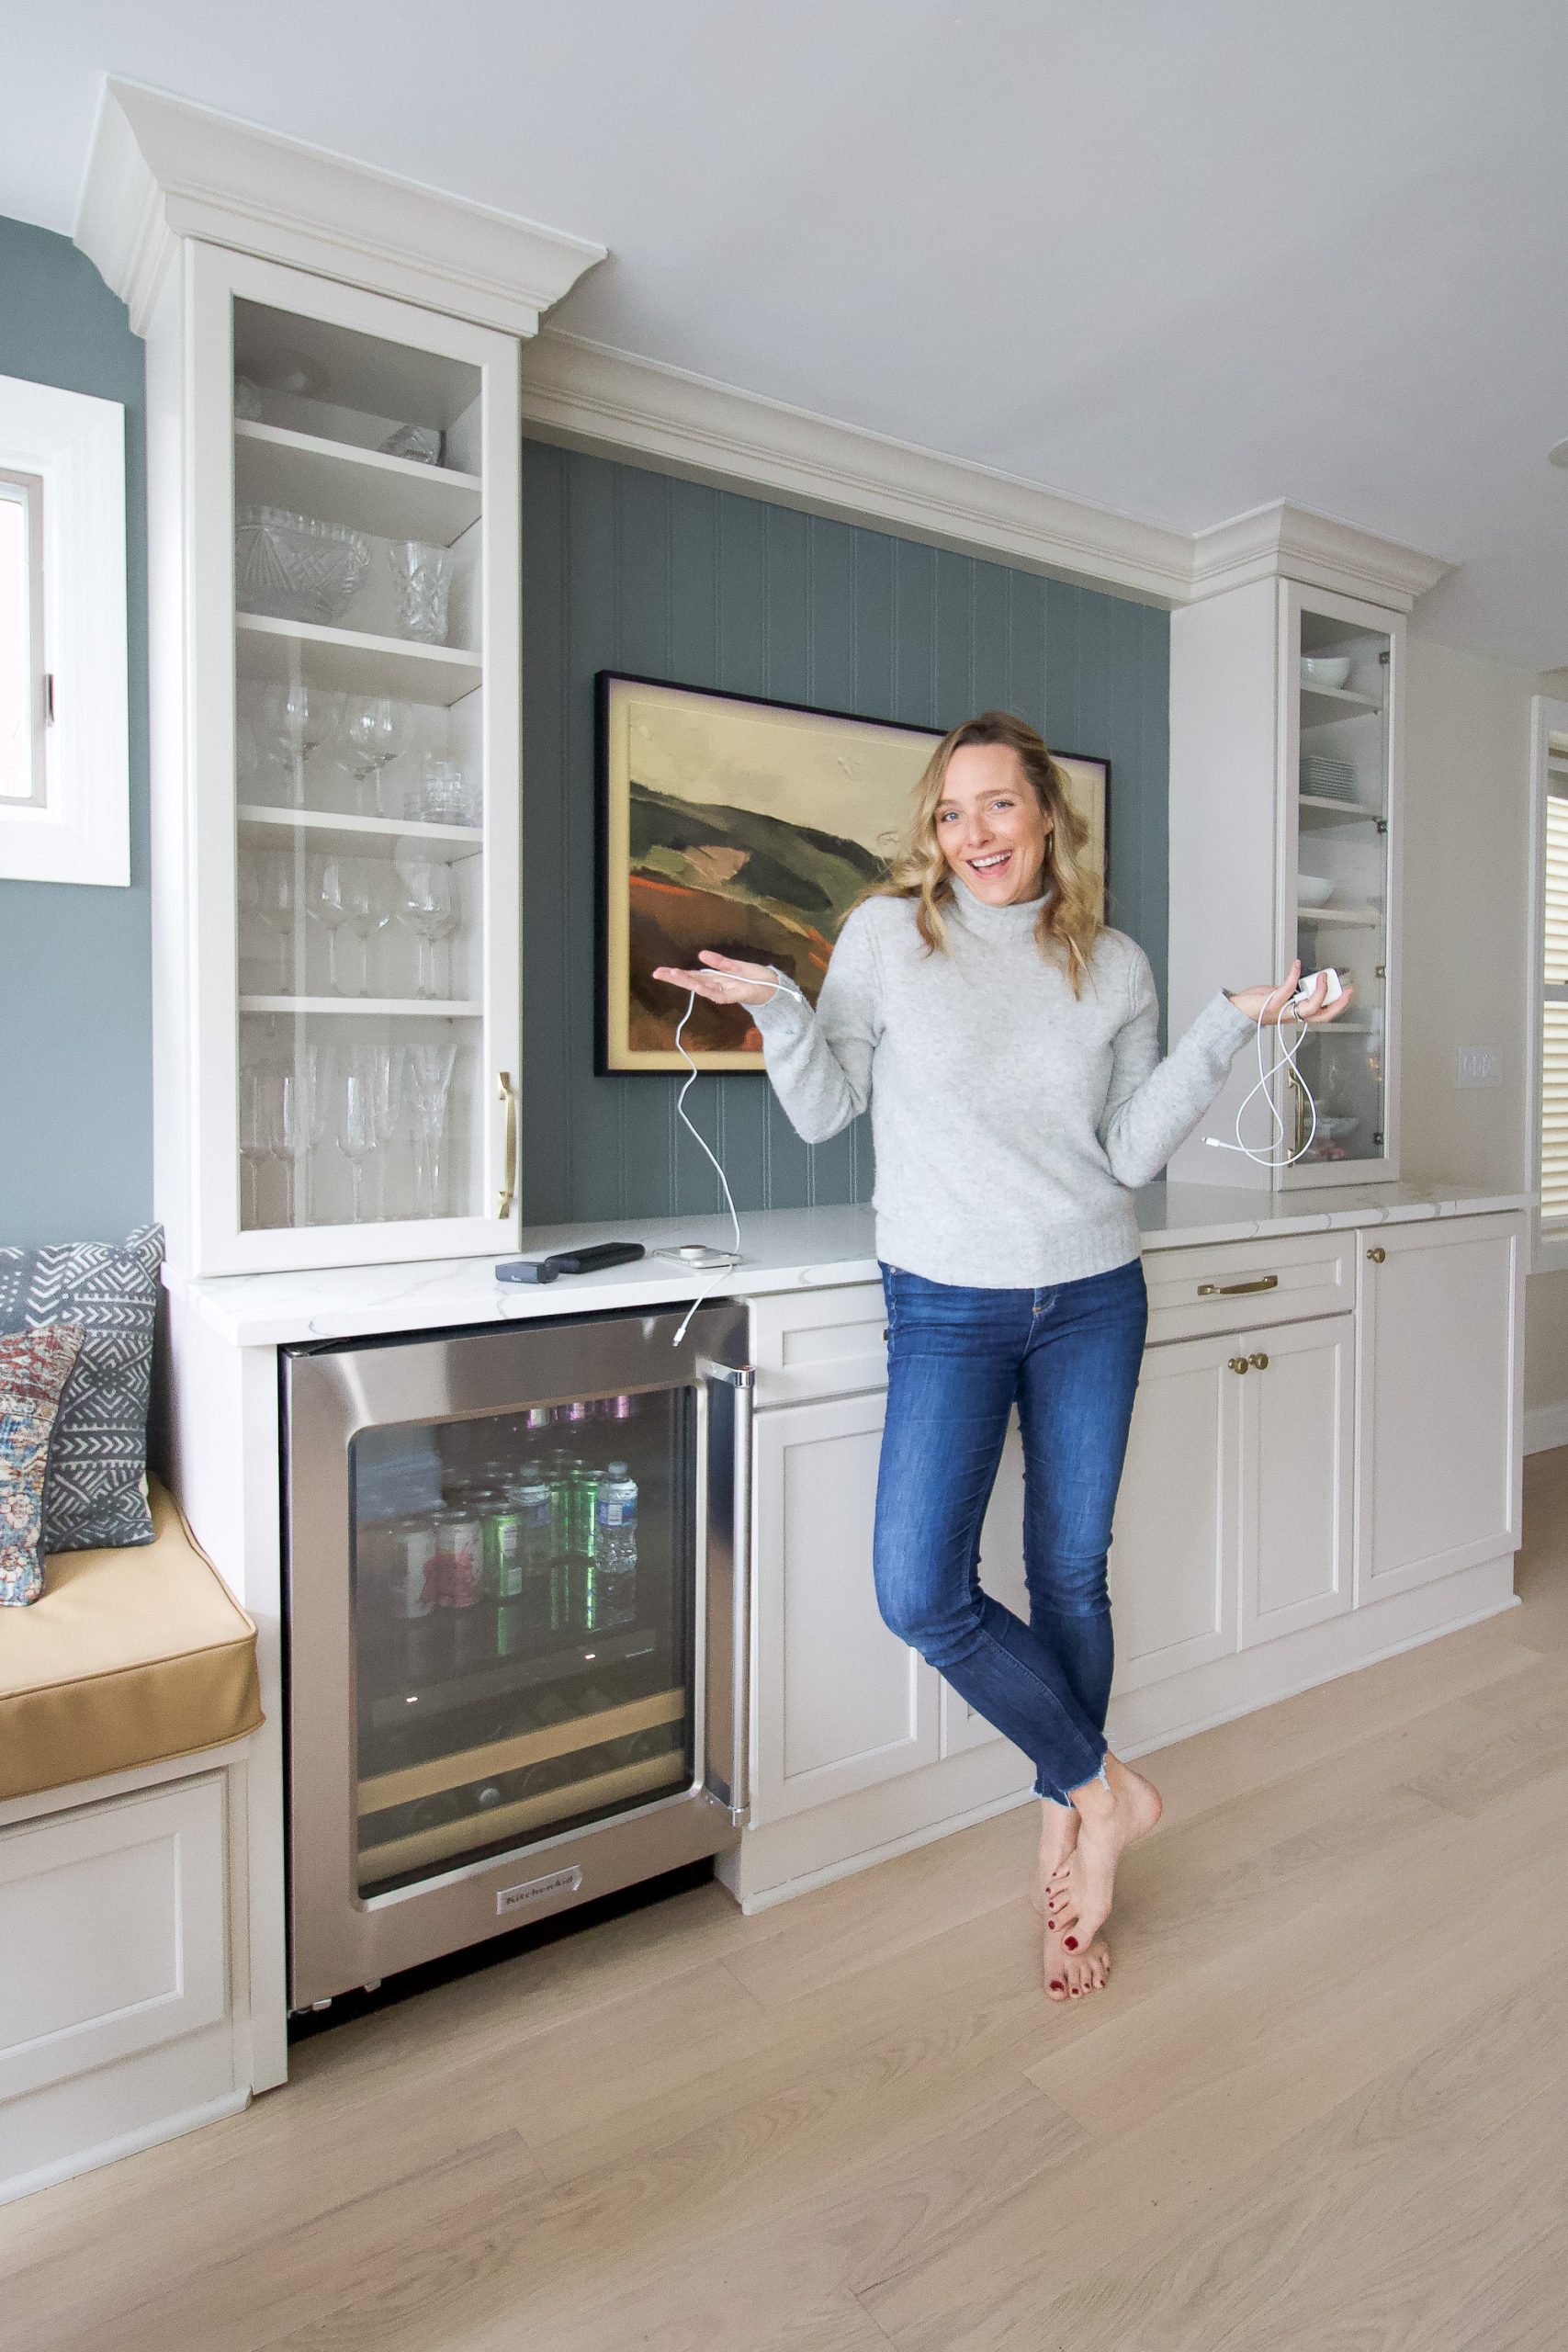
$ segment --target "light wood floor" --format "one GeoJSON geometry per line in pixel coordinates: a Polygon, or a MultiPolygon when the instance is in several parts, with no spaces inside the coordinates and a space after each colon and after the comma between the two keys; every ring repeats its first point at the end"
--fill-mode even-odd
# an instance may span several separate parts
{"type": "Polygon", "coordinates": [[[299,2049],[294,2081],[240,2117],[0,2211],[0,2343],[23,2352],[1563,2352],[1568,2336],[1568,1449],[1529,1463],[1521,1610],[1167,1751],[1156,1762],[1167,1823],[1124,1866],[1110,1990],[1066,2011],[1045,2003],[1026,1884],[1037,1819],[1030,1806],[750,1920],[708,1884],[322,2035],[299,2049]]]}

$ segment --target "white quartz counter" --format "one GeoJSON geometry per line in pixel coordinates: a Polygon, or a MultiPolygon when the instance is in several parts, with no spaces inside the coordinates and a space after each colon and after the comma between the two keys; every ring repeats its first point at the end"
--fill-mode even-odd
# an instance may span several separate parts
{"type": "MultiPolygon", "coordinates": [[[[704,1275],[658,1258],[541,1285],[498,1283],[491,1257],[191,1280],[171,1268],[164,1274],[170,1292],[236,1346],[269,1346],[588,1311],[685,1305],[705,1287],[711,1297],[742,1297],[798,1288],[878,1280],[872,1208],[867,1204],[748,1213],[741,1216],[742,1262],[734,1269],[704,1275]]],[[[1137,1194],[1137,1210],[1145,1251],[1371,1225],[1521,1209],[1527,1197],[1460,1185],[1371,1184],[1274,1193],[1235,1187],[1155,1183],[1137,1194]]],[[[540,1255],[592,1241],[632,1239],[654,1247],[694,1241],[728,1248],[732,1238],[728,1216],[711,1216],[524,1228],[518,1255],[540,1255]]]]}

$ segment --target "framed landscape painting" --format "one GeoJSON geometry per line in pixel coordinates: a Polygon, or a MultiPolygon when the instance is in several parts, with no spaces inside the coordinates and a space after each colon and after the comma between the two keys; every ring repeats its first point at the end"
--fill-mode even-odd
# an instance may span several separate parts
{"type": "MultiPolygon", "coordinates": [[[[673,1035],[687,1004],[684,993],[651,977],[658,966],[694,967],[703,947],[787,972],[814,1004],[841,922],[865,888],[882,878],[917,782],[943,733],[607,673],[598,673],[598,1004],[596,1067],[603,1072],[682,1070],[673,1035]]],[[[761,1045],[750,1009],[697,1000],[682,1038],[699,1068],[719,1071],[761,1069],[761,1045]]],[[[1089,856],[1104,874],[1108,764],[1056,753],[1092,833],[1089,856]]]]}

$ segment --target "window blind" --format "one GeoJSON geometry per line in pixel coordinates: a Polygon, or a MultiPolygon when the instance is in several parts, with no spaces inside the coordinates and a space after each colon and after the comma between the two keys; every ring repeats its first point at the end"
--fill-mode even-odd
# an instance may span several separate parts
{"type": "Polygon", "coordinates": [[[1554,756],[1549,773],[1546,808],[1543,941],[1543,1025],[1540,1181],[1542,1222],[1568,1225],[1568,763],[1554,756]]]}

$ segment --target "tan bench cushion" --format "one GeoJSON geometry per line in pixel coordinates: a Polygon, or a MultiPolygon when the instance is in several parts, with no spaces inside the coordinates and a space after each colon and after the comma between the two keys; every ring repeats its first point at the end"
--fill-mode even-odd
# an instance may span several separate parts
{"type": "Polygon", "coordinates": [[[261,1724],[254,1627],[194,1544],[171,1497],[153,1481],[151,1499],[155,1539],[150,1546],[86,1550],[51,1556],[45,1563],[45,1593],[29,1606],[0,1610],[0,1800],[10,1799],[221,1745],[261,1724]]]}

